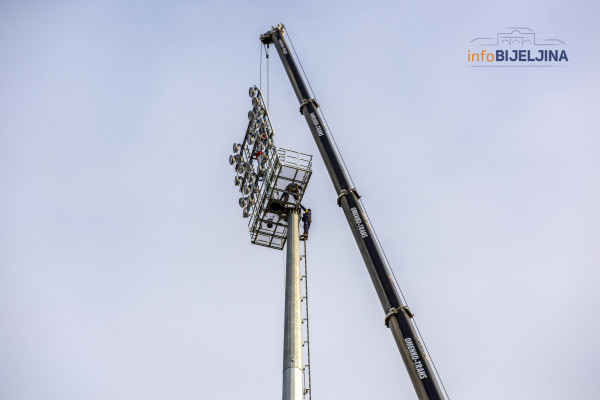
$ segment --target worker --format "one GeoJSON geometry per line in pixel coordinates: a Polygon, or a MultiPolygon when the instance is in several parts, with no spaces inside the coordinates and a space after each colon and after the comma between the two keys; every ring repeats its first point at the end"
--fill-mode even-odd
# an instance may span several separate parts
{"type": "Polygon", "coordinates": [[[286,186],[284,193],[281,196],[280,200],[285,201],[283,202],[288,202],[289,198],[289,194],[292,194],[296,202],[299,198],[301,187],[298,183],[292,182],[286,186]]]}
{"type": "Polygon", "coordinates": [[[265,146],[264,150],[255,153],[255,157],[257,161],[257,169],[259,180],[262,180],[265,174],[266,162],[268,158],[269,153],[269,149],[265,146]]]}
{"type": "MultiPolygon", "coordinates": [[[[265,157],[265,152],[261,151],[255,153],[255,157],[257,161],[257,167],[263,167],[264,169],[265,157]]],[[[258,168],[259,170],[261,169],[259,168],[258,168]]]]}
{"type": "Polygon", "coordinates": [[[304,232],[302,236],[307,239],[308,237],[308,233],[310,226],[312,222],[312,214],[311,209],[306,209],[301,205],[302,209],[306,210],[305,211],[302,217],[303,226],[304,232]]]}

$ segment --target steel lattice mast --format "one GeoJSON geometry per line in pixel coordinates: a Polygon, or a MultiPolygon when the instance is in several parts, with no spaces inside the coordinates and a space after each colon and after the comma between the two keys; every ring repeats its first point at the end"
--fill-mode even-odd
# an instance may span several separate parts
{"type": "Polygon", "coordinates": [[[318,104],[310,94],[284,37],[285,29],[282,23],[259,37],[263,44],[275,46],[300,104],[300,113],[305,117],[327,169],[338,196],[338,205],[343,209],[377,293],[385,313],[385,323],[391,330],[419,399],[424,400],[440,400],[444,398],[432,369],[419,342],[414,325],[411,320],[412,316],[406,305],[402,302],[397,290],[389,274],[380,249],[378,246],[371,228],[368,223],[356,189],[351,186],[344,169],[335,150],[330,137],[317,110],[318,104]]]}

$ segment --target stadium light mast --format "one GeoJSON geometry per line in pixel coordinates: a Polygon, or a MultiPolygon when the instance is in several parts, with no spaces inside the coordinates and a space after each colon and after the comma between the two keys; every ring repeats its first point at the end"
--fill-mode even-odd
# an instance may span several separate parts
{"type": "Polygon", "coordinates": [[[283,383],[282,400],[302,400],[304,395],[304,372],[302,333],[302,313],[301,304],[302,300],[301,285],[302,276],[300,266],[299,219],[299,207],[294,207],[287,210],[288,227],[287,240],[286,274],[285,295],[284,340],[283,363],[283,383]]]}
{"type": "Polygon", "coordinates": [[[269,115],[260,90],[254,86],[249,89],[253,107],[248,114],[249,123],[242,143],[233,143],[233,154],[229,158],[229,163],[236,169],[235,184],[243,195],[239,200],[239,206],[243,209],[242,216],[249,219],[249,229],[252,244],[282,250],[286,245],[285,300],[283,363],[283,381],[282,400],[303,400],[306,394],[311,395],[310,384],[305,388],[305,372],[310,373],[310,365],[304,364],[304,350],[309,351],[308,334],[308,315],[307,302],[302,302],[308,293],[302,291],[302,280],[307,278],[302,275],[299,227],[300,205],[312,172],[312,156],[286,149],[276,148],[273,141],[274,132],[269,115]],[[302,339],[306,332],[306,342],[302,339]]]}

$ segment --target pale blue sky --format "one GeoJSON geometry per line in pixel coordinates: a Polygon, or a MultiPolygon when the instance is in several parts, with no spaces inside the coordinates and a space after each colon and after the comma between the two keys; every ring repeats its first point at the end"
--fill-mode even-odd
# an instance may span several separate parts
{"type": "MultiPolygon", "coordinates": [[[[283,326],[283,258],[281,252],[251,245],[228,161],[232,142],[241,140],[250,103],[246,89],[259,81],[260,34],[281,21],[285,24],[451,397],[464,400],[593,398],[600,354],[598,314],[600,310],[600,201],[599,176],[600,6],[594,1],[508,1],[498,2],[289,2],[1,2],[0,10],[0,398],[9,400],[202,399],[278,399],[281,395],[281,361],[283,326]],[[563,39],[570,59],[567,68],[468,68],[466,55],[472,38],[491,35],[508,26],[527,26],[543,37],[563,39]]],[[[270,63],[270,106],[278,145],[315,155],[314,172],[305,201],[314,214],[309,245],[312,380],[315,399],[416,398],[361,258],[284,71],[274,53],[270,63]]]]}

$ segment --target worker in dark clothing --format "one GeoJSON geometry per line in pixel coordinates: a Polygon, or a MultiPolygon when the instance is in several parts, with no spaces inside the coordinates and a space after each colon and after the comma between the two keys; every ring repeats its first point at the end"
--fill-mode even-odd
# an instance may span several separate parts
{"type": "Polygon", "coordinates": [[[302,206],[301,206],[305,211],[302,217],[303,226],[304,232],[302,236],[306,238],[308,238],[308,233],[310,226],[312,222],[312,214],[311,209],[306,209],[302,206]]]}
{"type": "Polygon", "coordinates": [[[293,194],[292,195],[296,201],[300,198],[299,197],[301,186],[297,183],[291,183],[286,186],[284,193],[281,196],[280,200],[285,201],[283,202],[288,202],[289,198],[289,194],[293,194]]]}

